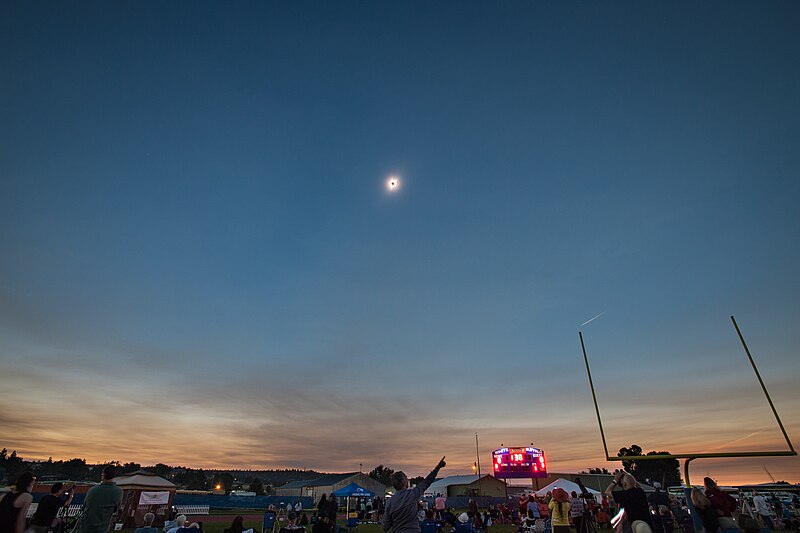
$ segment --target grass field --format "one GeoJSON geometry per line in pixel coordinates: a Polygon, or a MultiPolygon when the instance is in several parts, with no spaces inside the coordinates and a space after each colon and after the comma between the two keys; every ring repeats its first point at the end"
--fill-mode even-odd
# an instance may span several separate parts
{"type": "MultiPolygon", "coordinates": [[[[204,522],[203,527],[204,533],[221,533],[230,526],[230,521],[220,522],[204,522]]],[[[361,524],[358,528],[358,533],[383,533],[382,527],[378,524],[361,524]]],[[[491,533],[512,533],[516,530],[516,526],[510,525],[497,525],[490,528],[491,533]]],[[[245,520],[244,524],[246,528],[253,528],[256,533],[260,533],[261,521],[245,520]]],[[[306,532],[311,533],[311,526],[306,526],[306,532]]],[[[124,533],[132,533],[134,530],[123,530],[124,533]]],[[[231,521],[237,515],[231,515],[231,521]]],[[[340,521],[340,526],[343,525],[343,521],[340,521]]],[[[612,530],[604,530],[609,532],[612,530]]]]}
{"type": "MultiPolygon", "coordinates": [[[[224,529],[229,527],[233,518],[239,514],[245,517],[252,517],[255,510],[232,514],[228,511],[222,511],[218,513],[214,513],[215,519],[221,521],[207,521],[202,519],[205,517],[192,517],[191,521],[203,521],[203,529],[204,533],[223,533],[224,529]],[[219,520],[224,516],[230,517],[230,520],[219,520]]],[[[489,528],[489,533],[513,533],[517,530],[517,526],[513,525],[504,524],[502,525],[494,525],[489,528]]],[[[358,527],[358,533],[384,533],[380,524],[360,524],[358,527]]],[[[260,519],[256,520],[250,519],[245,519],[244,524],[244,528],[252,528],[256,533],[260,533],[261,523],[260,519]]],[[[613,533],[613,529],[607,529],[603,528],[596,530],[600,533],[613,533]]],[[[343,527],[344,521],[340,519],[339,523],[341,532],[347,531],[343,527]]],[[[793,532],[781,530],[774,530],[773,533],[791,533],[793,532]]],[[[133,529],[125,529],[122,533],[133,533],[133,529]]],[[[311,533],[311,525],[306,526],[307,533],[311,533]]],[[[450,531],[446,527],[445,532],[450,531]]],[[[676,533],[680,531],[676,529],[676,533]]]]}

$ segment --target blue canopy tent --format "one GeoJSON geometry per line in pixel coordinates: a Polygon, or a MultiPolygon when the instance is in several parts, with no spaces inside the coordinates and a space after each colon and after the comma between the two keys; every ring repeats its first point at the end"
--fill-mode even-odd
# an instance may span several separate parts
{"type": "Polygon", "coordinates": [[[349,517],[349,497],[363,497],[372,498],[375,494],[367,489],[364,488],[355,483],[350,484],[332,493],[338,498],[347,498],[346,512],[349,517]]]}

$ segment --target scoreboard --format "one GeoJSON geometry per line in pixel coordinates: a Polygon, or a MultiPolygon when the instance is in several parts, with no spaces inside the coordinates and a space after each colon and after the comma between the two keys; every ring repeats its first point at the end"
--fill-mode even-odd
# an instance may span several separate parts
{"type": "Polygon", "coordinates": [[[545,454],[541,449],[530,447],[506,448],[495,449],[492,453],[492,458],[494,477],[499,478],[525,478],[530,479],[547,477],[545,454]]]}

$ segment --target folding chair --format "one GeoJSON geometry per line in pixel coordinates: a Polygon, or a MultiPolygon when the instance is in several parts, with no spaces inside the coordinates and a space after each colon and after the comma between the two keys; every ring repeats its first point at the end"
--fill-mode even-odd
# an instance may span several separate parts
{"type": "Polygon", "coordinates": [[[427,519],[422,522],[421,527],[421,533],[436,533],[440,530],[439,522],[432,520],[427,519]]]}
{"type": "Polygon", "coordinates": [[[345,526],[345,530],[349,533],[352,531],[358,531],[358,526],[359,522],[358,518],[354,517],[351,517],[346,519],[345,526]]]}
{"type": "Polygon", "coordinates": [[[268,533],[274,532],[276,521],[277,516],[275,511],[266,511],[263,518],[262,525],[262,529],[261,533],[268,533]]]}
{"type": "Polygon", "coordinates": [[[473,531],[472,526],[470,522],[463,523],[457,520],[455,528],[455,533],[473,533],[473,531]]]}

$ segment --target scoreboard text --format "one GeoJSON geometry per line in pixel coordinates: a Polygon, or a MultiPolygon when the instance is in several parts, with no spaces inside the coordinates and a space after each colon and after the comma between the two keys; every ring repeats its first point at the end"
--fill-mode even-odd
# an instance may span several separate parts
{"type": "Polygon", "coordinates": [[[493,464],[493,470],[495,478],[543,478],[547,477],[546,463],[544,452],[540,449],[532,447],[522,447],[518,448],[500,448],[492,452],[493,464]]]}

